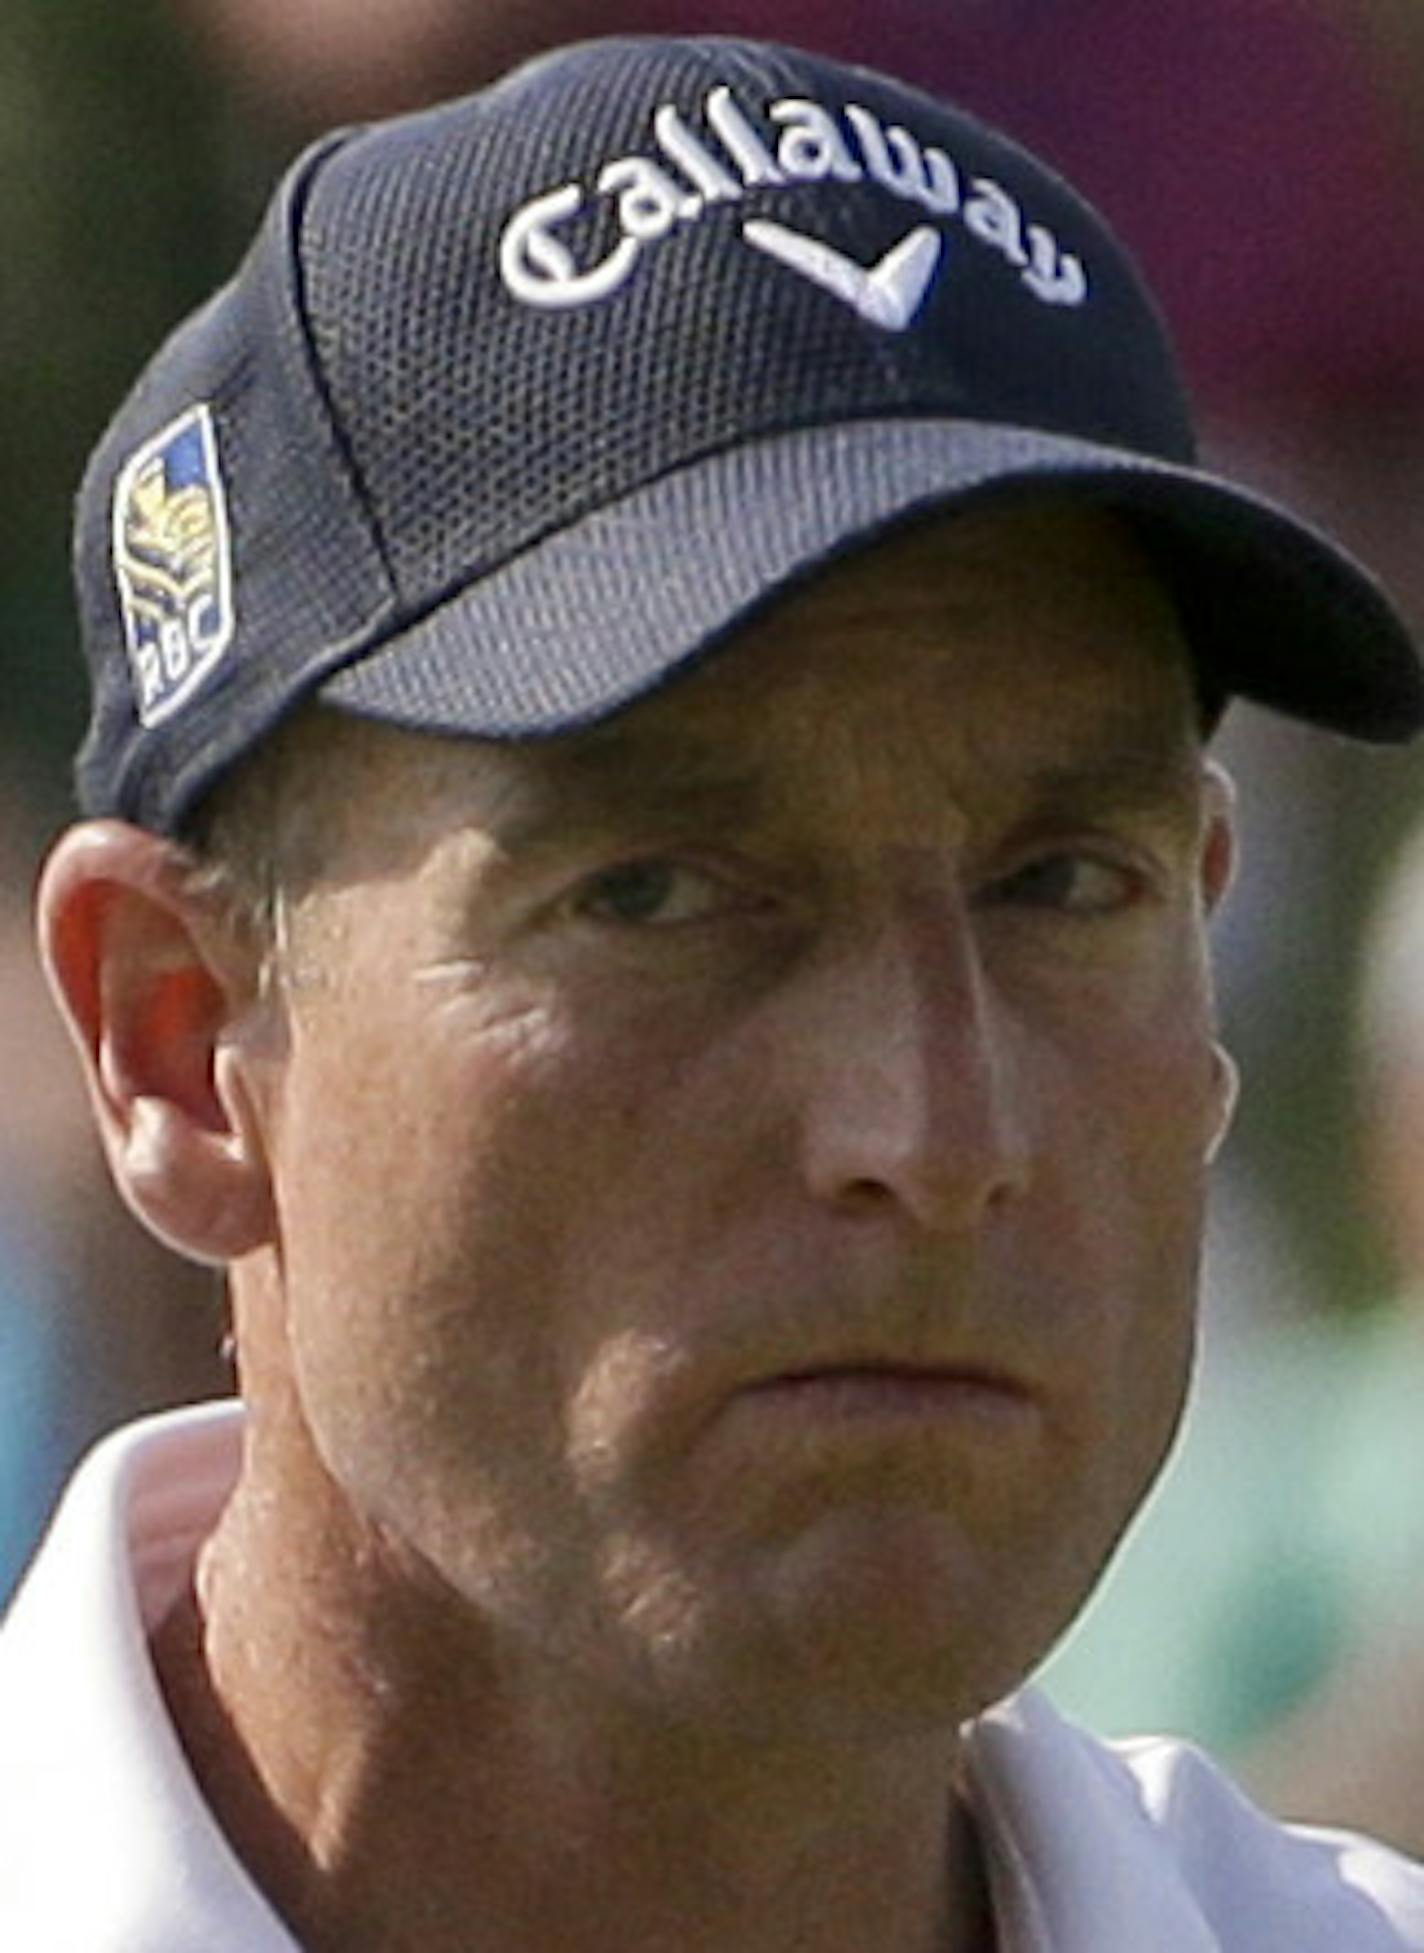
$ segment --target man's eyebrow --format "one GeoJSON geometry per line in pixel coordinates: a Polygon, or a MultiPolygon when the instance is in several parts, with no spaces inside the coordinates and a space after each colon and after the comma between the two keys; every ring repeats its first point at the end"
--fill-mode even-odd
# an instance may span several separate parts
{"type": "MultiPolygon", "coordinates": [[[[566,845],[571,835],[630,826],[653,826],[674,835],[685,828],[739,834],[776,815],[776,780],[725,743],[679,731],[610,725],[594,727],[546,749],[526,748],[535,758],[534,769],[511,778],[488,809],[490,828],[505,851],[524,853],[566,845]]],[[[1095,737],[1081,752],[1057,751],[1029,770],[1019,799],[1029,821],[1134,814],[1186,823],[1197,809],[1201,775],[1200,750],[1184,738],[1168,737],[1159,726],[1145,732],[1135,719],[1118,734],[1095,737]]]]}
{"type": "Polygon", "coordinates": [[[1028,796],[1031,816],[1133,814],[1181,818],[1194,814],[1199,805],[1203,773],[1200,752],[1184,742],[1150,739],[1116,744],[1073,759],[1054,760],[1034,772],[1028,796]]]}

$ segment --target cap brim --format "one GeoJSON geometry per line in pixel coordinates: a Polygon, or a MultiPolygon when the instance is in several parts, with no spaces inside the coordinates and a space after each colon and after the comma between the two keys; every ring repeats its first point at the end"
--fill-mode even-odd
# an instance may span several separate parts
{"type": "Polygon", "coordinates": [[[1016,428],[940,419],[865,420],[796,430],[703,458],[552,534],[324,680],[319,695],[344,709],[414,729],[513,738],[553,734],[598,720],[659,684],[799,580],[901,520],[1018,495],[1097,502],[1133,517],[1180,606],[1193,652],[1212,686],[1354,737],[1380,741],[1406,740],[1424,725],[1424,682],[1406,625],[1371,577],[1343,551],[1274,505],[1205,473],[1077,440],[1016,428]]]}

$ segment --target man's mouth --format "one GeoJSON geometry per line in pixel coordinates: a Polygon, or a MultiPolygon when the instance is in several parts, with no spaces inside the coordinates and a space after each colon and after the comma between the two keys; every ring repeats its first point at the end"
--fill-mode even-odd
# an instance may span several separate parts
{"type": "Polygon", "coordinates": [[[776,1413],[820,1421],[858,1420],[961,1421],[988,1424],[1020,1420],[1034,1408],[1034,1395],[1023,1381],[999,1369],[971,1364],[943,1364],[855,1360],[787,1369],[754,1384],[747,1395],[776,1413]]]}

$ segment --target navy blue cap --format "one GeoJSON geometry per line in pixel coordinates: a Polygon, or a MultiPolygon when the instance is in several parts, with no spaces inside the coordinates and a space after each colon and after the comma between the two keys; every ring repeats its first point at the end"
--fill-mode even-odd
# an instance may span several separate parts
{"type": "Polygon", "coordinates": [[[326,139],[293,166],[240,272],[164,346],[104,437],[81,492],[76,562],[95,713],[77,768],[82,806],[175,833],[207,790],[305,697],[417,730],[513,737],[541,736],[593,721],[655,686],[799,579],[906,518],[1016,496],[1079,498],[1128,514],[1177,599],[1205,684],[1363,738],[1405,739],[1424,723],[1424,683],[1403,622],[1360,566],[1287,513],[1198,469],[1185,392],[1152,298],[1102,219],[1043,164],[965,114],[886,77],[759,41],[648,38],[595,42],[542,58],[467,100],[326,139]]]}

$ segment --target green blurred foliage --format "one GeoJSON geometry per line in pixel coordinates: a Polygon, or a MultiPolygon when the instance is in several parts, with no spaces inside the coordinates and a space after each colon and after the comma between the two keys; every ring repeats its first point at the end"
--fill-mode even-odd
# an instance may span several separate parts
{"type": "Polygon", "coordinates": [[[84,459],[120,395],[168,328],[232,268],[270,172],[252,137],[240,140],[211,71],[199,66],[162,6],[133,0],[7,0],[0,17],[0,619],[7,758],[51,818],[64,812],[68,763],[82,716],[82,674],[71,621],[67,558],[71,499],[84,459]]]}

